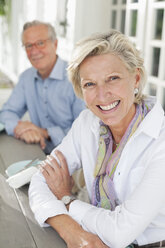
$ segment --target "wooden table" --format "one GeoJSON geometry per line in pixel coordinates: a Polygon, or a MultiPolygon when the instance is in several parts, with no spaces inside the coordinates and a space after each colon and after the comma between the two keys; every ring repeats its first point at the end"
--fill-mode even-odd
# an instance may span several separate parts
{"type": "Polygon", "coordinates": [[[36,222],[29,206],[28,199],[28,185],[23,186],[19,189],[13,190],[6,182],[6,178],[5,171],[8,166],[13,163],[23,160],[28,160],[37,157],[41,160],[45,158],[45,155],[38,145],[32,144],[29,145],[12,137],[5,134],[5,132],[1,132],[0,135],[0,248],[46,248],[66,248],[66,244],[59,236],[51,227],[41,228],[36,222]]]}

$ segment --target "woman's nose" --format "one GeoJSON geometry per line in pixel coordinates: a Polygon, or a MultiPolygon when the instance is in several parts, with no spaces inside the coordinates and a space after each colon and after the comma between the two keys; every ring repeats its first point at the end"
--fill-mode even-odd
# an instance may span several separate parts
{"type": "Polygon", "coordinates": [[[104,100],[105,101],[107,96],[109,96],[111,94],[106,84],[102,85],[101,85],[97,87],[97,96],[99,99],[100,100],[104,100]]]}

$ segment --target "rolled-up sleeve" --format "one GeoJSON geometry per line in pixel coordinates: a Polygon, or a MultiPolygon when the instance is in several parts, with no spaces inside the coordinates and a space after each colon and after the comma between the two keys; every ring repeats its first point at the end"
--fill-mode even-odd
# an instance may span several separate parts
{"type": "Polygon", "coordinates": [[[58,200],[54,194],[52,193],[48,187],[44,178],[40,172],[37,172],[32,178],[31,183],[29,189],[29,203],[32,210],[39,225],[44,227],[49,226],[49,225],[45,223],[46,220],[51,217],[62,214],[68,214],[68,212],[65,206],[62,201],[58,200]]]}

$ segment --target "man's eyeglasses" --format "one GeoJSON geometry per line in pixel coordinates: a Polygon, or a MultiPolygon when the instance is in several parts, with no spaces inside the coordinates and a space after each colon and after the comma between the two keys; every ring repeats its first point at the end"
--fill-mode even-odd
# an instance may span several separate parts
{"type": "Polygon", "coordinates": [[[26,51],[31,51],[34,45],[37,49],[41,49],[45,48],[47,41],[50,41],[52,39],[46,39],[44,40],[39,40],[34,43],[27,43],[23,45],[25,47],[26,51]]]}

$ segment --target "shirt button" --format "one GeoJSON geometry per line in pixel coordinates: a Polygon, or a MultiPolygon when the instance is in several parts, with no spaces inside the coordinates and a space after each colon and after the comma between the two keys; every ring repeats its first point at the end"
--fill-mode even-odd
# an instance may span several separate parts
{"type": "Polygon", "coordinates": [[[45,104],[47,104],[47,101],[44,101],[45,104]]]}
{"type": "Polygon", "coordinates": [[[120,172],[118,172],[118,175],[120,175],[120,172]]]}
{"type": "Polygon", "coordinates": [[[48,118],[48,115],[45,117],[48,118]]]}

